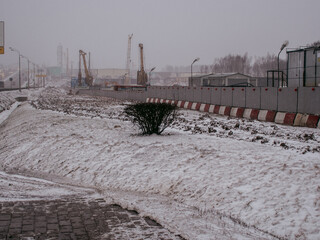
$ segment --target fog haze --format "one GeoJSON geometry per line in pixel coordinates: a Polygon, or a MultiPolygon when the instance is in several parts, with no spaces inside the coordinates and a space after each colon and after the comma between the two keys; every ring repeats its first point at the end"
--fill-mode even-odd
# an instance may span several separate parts
{"type": "MultiPolygon", "coordinates": [[[[249,56],[264,56],[268,53],[277,54],[284,40],[289,40],[289,47],[294,48],[314,42],[320,39],[320,33],[318,29],[320,0],[225,0],[221,1],[211,0],[119,0],[115,1],[105,0],[0,0],[0,21],[5,21],[5,55],[0,55],[0,64],[8,64],[17,62],[17,54],[10,51],[8,47],[13,47],[38,64],[45,64],[49,66],[57,65],[57,46],[61,43],[64,49],[68,48],[71,62],[77,66],[79,48],[91,53],[92,67],[97,68],[125,68],[127,49],[128,34],[133,33],[132,44],[132,61],[138,66],[138,43],[144,43],[146,67],[150,68],[154,66],[159,70],[167,65],[179,66],[190,65],[196,57],[200,57],[198,64],[212,64],[215,58],[223,57],[228,54],[243,54],[247,52],[249,56]]],[[[281,58],[286,58],[284,53],[281,58]]]]}

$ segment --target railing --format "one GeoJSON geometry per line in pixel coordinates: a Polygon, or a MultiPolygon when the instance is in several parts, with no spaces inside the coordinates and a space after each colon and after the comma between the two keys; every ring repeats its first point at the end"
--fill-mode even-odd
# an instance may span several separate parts
{"type": "Polygon", "coordinates": [[[269,79],[272,82],[271,87],[287,87],[288,85],[286,74],[282,71],[274,70],[268,70],[267,73],[267,85],[269,88],[269,79]],[[275,81],[277,81],[277,84],[275,84],[275,81]]]}

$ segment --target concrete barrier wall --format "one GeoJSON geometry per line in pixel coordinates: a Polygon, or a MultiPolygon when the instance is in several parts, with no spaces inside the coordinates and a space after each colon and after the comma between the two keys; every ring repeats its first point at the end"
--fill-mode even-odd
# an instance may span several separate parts
{"type": "Polygon", "coordinates": [[[153,87],[152,90],[153,90],[153,94],[154,96],[152,97],[159,98],[158,92],[158,88],[157,87],[153,87]]]}
{"type": "Polygon", "coordinates": [[[256,87],[251,87],[253,88],[247,88],[246,93],[246,108],[259,109],[260,109],[260,103],[261,89],[256,87]]]}
{"type": "Polygon", "coordinates": [[[233,97],[232,98],[233,91],[232,93],[232,88],[228,87],[229,88],[223,87],[221,93],[221,104],[219,105],[226,106],[232,106],[232,99],[233,97]]]}
{"type": "Polygon", "coordinates": [[[298,94],[297,93],[297,88],[291,87],[287,87],[289,88],[279,88],[278,91],[278,108],[277,110],[281,112],[297,112],[297,108],[298,104],[297,99],[298,94]]]}
{"type": "Polygon", "coordinates": [[[213,88],[212,91],[210,103],[214,105],[221,105],[221,92],[222,88],[220,87],[215,87],[217,88],[213,88]]]}
{"type": "Polygon", "coordinates": [[[167,99],[172,100],[174,99],[173,87],[168,87],[167,92],[167,99]]]}
{"type": "Polygon", "coordinates": [[[262,87],[261,90],[261,109],[278,111],[277,110],[278,106],[277,96],[278,98],[278,88],[264,87],[262,87]]]}
{"type": "Polygon", "coordinates": [[[194,99],[193,97],[193,102],[201,103],[202,100],[203,88],[199,87],[194,87],[193,89],[194,99]]]}
{"type": "Polygon", "coordinates": [[[318,87],[305,87],[303,88],[298,88],[298,110],[296,110],[300,113],[317,114],[320,114],[320,88],[318,87]]]}
{"type": "Polygon", "coordinates": [[[195,102],[194,101],[194,91],[193,87],[187,87],[185,91],[186,96],[184,100],[185,101],[195,102]]]}
{"type": "Polygon", "coordinates": [[[166,98],[166,89],[163,89],[163,87],[158,87],[157,90],[157,94],[159,99],[163,99],[166,98]]]}
{"type": "Polygon", "coordinates": [[[264,87],[233,88],[229,87],[204,88],[184,87],[157,87],[153,86],[148,88],[147,91],[120,91],[80,89],[78,90],[80,94],[84,94],[98,96],[102,96],[126,100],[145,101],[147,97],[151,98],[155,98],[185,101],[235,107],[239,107],[251,109],[259,109],[283,112],[302,113],[320,115],[320,87],[299,87],[295,88],[291,87],[288,88],[264,87]]]}
{"type": "Polygon", "coordinates": [[[180,97],[179,88],[177,87],[173,87],[173,96],[174,96],[173,100],[179,100],[181,96],[180,97]]]}
{"type": "Polygon", "coordinates": [[[185,101],[186,99],[186,87],[178,87],[177,90],[178,99],[174,99],[176,100],[178,100],[185,101]]]}
{"type": "Polygon", "coordinates": [[[212,88],[203,88],[202,90],[201,99],[201,103],[208,103],[208,104],[210,103],[210,99],[212,92],[212,88]]]}
{"type": "Polygon", "coordinates": [[[154,94],[154,87],[148,87],[147,90],[147,96],[148,98],[155,97],[154,94]]]}
{"type": "Polygon", "coordinates": [[[246,88],[241,88],[237,87],[233,89],[233,93],[232,106],[239,107],[243,107],[243,109],[246,105],[246,88]]]}

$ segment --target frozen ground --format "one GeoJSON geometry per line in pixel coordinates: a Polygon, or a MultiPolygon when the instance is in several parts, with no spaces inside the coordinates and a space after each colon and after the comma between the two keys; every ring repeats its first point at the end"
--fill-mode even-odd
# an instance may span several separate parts
{"type": "Polygon", "coordinates": [[[43,91],[27,93],[32,100],[31,104],[25,103],[15,109],[10,115],[5,111],[0,114],[5,119],[0,126],[0,148],[1,170],[47,178],[51,175],[62,177],[60,181],[68,180],[78,184],[98,187],[106,197],[126,207],[138,210],[143,214],[151,216],[164,226],[188,239],[320,239],[320,138],[319,129],[297,128],[253,121],[234,119],[191,111],[182,110],[176,122],[163,136],[152,136],[144,137],[137,135],[137,131],[121,112],[125,103],[104,98],[69,95],[62,89],[50,87],[43,91]]]}

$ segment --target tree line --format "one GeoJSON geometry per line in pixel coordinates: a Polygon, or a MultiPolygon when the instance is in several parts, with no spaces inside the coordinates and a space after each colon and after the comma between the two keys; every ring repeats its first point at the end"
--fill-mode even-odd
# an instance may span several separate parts
{"type": "MultiPolygon", "coordinates": [[[[246,52],[244,55],[236,54],[230,54],[224,57],[218,58],[215,59],[212,65],[200,65],[198,64],[193,66],[193,71],[196,72],[205,74],[216,73],[232,73],[236,72],[253,76],[258,77],[267,77],[267,70],[277,70],[278,66],[278,57],[274,54],[267,54],[267,56],[251,58],[246,52]]],[[[190,66],[175,66],[167,65],[164,69],[165,72],[190,72],[190,66]]],[[[279,59],[279,68],[284,71],[286,68],[286,61],[282,59],[279,59]]]]}
{"type": "MultiPolygon", "coordinates": [[[[194,65],[192,71],[205,74],[216,73],[232,73],[236,72],[257,77],[266,77],[268,70],[278,70],[278,56],[274,54],[268,54],[262,57],[249,57],[247,53],[243,55],[237,54],[230,54],[224,57],[218,58],[214,60],[212,65],[194,65]]],[[[190,72],[190,66],[175,66],[167,65],[163,70],[166,72],[190,72]]],[[[279,58],[279,70],[284,71],[285,73],[287,66],[287,61],[279,58]]],[[[305,46],[309,47],[313,47],[320,48],[320,39],[319,40],[305,46]]]]}

